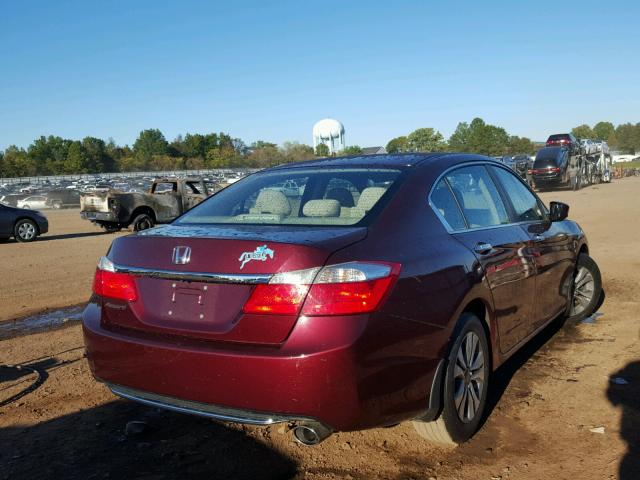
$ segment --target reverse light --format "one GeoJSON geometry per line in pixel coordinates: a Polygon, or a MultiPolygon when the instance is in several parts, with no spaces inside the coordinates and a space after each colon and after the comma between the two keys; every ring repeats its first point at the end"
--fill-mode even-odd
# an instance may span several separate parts
{"type": "Polygon", "coordinates": [[[244,313],[269,314],[285,314],[296,315],[300,312],[306,316],[323,315],[345,315],[371,312],[377,309],[395,282],[400,270],[400,265],[395,263],[375,262],[350,262],[330,266],[283,273],[274,275],[267,284],[257,286],[243,308],[244,313]]]}
{"type": "Polygon", "coordinates": [[[107,257],[101,257],[98,264],[95,275],[93,285],[93,291],[96,295],[131,302],[138,300],[138,295],[134,277],[132,275],[116,272],[114,264],[107,257]]]}

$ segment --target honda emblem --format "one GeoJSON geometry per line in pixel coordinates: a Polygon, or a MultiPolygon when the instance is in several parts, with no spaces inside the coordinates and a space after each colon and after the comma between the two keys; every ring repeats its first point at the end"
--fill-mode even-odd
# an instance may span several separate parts
{"type": "Polygon", "coordinates": [[[172,260],[174,264],[187,264],[190,262],[191,252],[191,248],[187,246],[177,246],[173,248],[172,260]]]}

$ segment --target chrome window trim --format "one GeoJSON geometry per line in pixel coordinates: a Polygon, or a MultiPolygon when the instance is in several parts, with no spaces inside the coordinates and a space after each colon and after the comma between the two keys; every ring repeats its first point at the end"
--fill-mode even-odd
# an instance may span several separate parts
{"type": "MultiPolygon", "coordinates": [[[[525,225],[535,223],[543,222],[547,220],[530,220],[519,222],[512,222],[504,224],[482,227],[469,227],[462,229],[454,230],[443,217],[433,203],[431,197],[434,190],[438,183],[450,172],[457,169],[478,165],[487,166],[494,166],[509,171],[509,168],[497,162],[489,161],[476,161],[472,162],[458,164],[448,168],[441,173],[432,184],[428,197],[428,203],[431,208],[446,230],[450,234],[457,234],[485,230],[490,230],[500,228],[525,225]]],[[[545,213],[548,214],[547,208],[535,193],[531,192],[542,207],[545,213]]],[[[464,220],[467,221],[462,208],[458,205],[464,220]]],[[[514,174],[512,171],[508,173],[514,174]]],[[[454,195],[454,199],[458,202],[454,195]]]]}
{"type": "Polygon", "coordinates": [[[114,264],[115,272],[144,277],[158,278],[162,279],[192,282],[235,284],[264,284],[268,283],[272,276],[271,274],[232,274],[199,272],[188,272],[127,266],[114,264]]]}

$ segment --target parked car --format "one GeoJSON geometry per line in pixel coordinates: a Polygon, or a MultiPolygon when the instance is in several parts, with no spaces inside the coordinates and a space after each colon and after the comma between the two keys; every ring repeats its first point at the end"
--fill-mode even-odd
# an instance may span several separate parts
{"type": "Polygon", "coordinates": [[[569,206],[552,201],[549,210],[513,171],[497,161],[478,155],[438,153],[324,159],[281,166],[259,172],[218,192],[168,225],[115,239],[96,269],[93,295],[82,317],[88,362],[96,378],[105,383],[117,395],[149,405],[229,421],[263,425],[292,422],[295,439],[308,446],[319,442],[335,431],[359,430],[412,420],[418,433],[433,441],[460,443],[470,438],[481,425],[494,370],[552,321],[559,318],[582,319],[593,312],[601,296],[601,278],[581,227],[567,218],[569,206]],[[306,187],[297,198],[271,188],[291,180],[306,187]]]}
{"type": "Polygon", "coordinates": [[[541,188],[545,188],[561,186],[569,186],[575,189],[579,189],[582,185],[583,167],[581,160],[582,156],[574,156],[568,147],[545,147],[538,151],[532,167],[529,172],[536,187],[541,188]]]}
{"type": "Polygon", "coordinates": [[[35,196],[29,196],[23,199],[17,201],[17,207],[25,209],[40,209],[47,208],[46,200],[47,201],[46,196],[40,195],[35,196]]]}
{"type": "Polygon", "coordinates": [[[37,211],[13,207],[6,204],[0,203],[0,240],[6,240],[13,237],[19,242],[30,242],[36,239],[41,234],[47,233],[48,229],[48,220],[43,214],[37,211]]]}
{"type": "Polygon", "coordinates": [[[554,134],[549,136],[546,143],[546,147],[557,146],[563,146],[569,148],[573,155],[580,155],[584,153],[581,145],[577,138],[573,134],[569,133],[563,134],[554,134]]]}
{"type": "Polygon", "coordinates": [[[580,142],[582,149],[583,153],[587,155],[591,155],[596,154],[598,150],[597,147],[596,143],[592,140],[588,139],[581,139],[580,142]]]}
{"type": "Polygon", "coordinates": [[[606,155],[610,155],[610,151],[607,142],[599,140],[595,140],[594,143],[596,151],[595,153],[603,153],[606,155]]]}
{"type": "Polygon", "coordinates": [[[74,190],[60,189],[48,191],[46,198],[46,207],[57,209],[68,207],[80,207],[80,193],[74,190]]]}

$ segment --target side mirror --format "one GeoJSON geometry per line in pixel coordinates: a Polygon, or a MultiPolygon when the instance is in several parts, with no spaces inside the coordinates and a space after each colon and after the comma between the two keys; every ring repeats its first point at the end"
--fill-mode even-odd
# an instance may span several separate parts
{"type": "Polygon", "coordinates": [[[569,205],[565,204],[566,203],[552,201],[550,204],[550,218],[551,222],[561,221],[567,218],[569,210],[569,205]]]}

